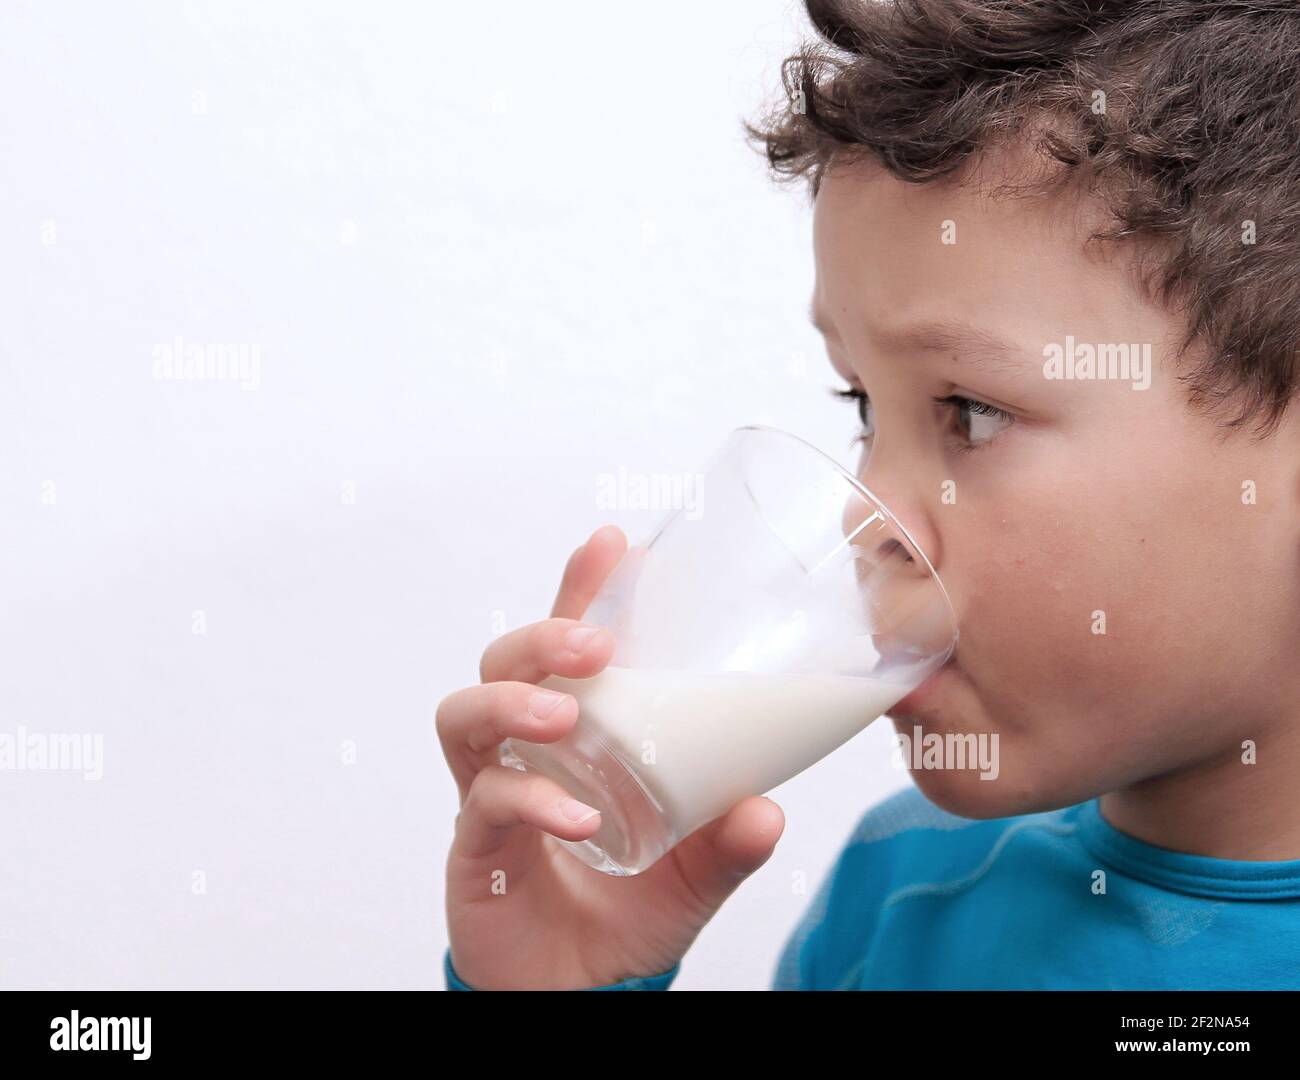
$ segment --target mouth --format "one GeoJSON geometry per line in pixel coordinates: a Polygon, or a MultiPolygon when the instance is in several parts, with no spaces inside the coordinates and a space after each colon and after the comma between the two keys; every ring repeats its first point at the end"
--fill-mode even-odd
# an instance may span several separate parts
{"type": "Polygon", "coordinates": [[[959,675],[955,657],[950,657],[947,662],[886,712],[888,716],[905,719],[912,719],[922,711],[933,707],[934,703],[942,698],[947,689],[959,675]]]}

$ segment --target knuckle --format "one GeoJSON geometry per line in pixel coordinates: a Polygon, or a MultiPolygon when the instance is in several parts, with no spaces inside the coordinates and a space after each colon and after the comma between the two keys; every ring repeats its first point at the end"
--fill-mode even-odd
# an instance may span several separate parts
{"type": "Polygon", "coordinates": [[[505,815],[501,812],[514,810],[519,800],[519,789],[507,774],[518,772],[502,765],[488,765],[480,769],[469,785],[461,812],[494,820],[500,819],[505,815]]]}
{"type": "Polygon", "coordinates": [[[490,784],[490,767],[485,767],[477,772],[468,785],[461,808],[461,814],[472,814],[477,812],[483,801],[486,789],[485,785],[490,784]]]}
{"type": "Polygon", "coordinates": [[[451,707],[450,703],[454,693],[446,695],[438,702],[435,712],[435,730],[441,735],[445,735],[448,729],[450,719],[451,707]]]}
{"type": "Polygon", "coordinates": [[[555,795],[558,787],[554,781],[543,775],[536,773],[527,773],[526,782],[521,787],[521,794],[524,800],[533,804],[540,804],[555,795]]]}

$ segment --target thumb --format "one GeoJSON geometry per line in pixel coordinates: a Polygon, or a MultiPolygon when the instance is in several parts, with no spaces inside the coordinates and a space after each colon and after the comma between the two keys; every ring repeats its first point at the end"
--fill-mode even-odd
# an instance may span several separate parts
{"type": "Polygon", "coordinates": [[[766,797],[752,796],[741,801],[725,814],[701,827],[672,849],[672,858],[665,861],[676,867],[689,889],[711,912],[720,907],[742,882],[769,859],[783,832],[785,821],[783,811],[776,803],[766,797]]]}

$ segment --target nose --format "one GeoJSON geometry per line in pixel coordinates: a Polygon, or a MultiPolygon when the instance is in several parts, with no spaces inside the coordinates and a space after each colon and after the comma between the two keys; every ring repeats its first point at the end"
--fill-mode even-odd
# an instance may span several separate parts
{"type": "Polygon", "coordinates": [[[927,560],[939,573],[942,559],[942,542],[931,510],[925,507],[916,477],[904,477],[904,483],[890,482],[887,486],[880,471],[861,479],[862,484],[880,505],[855,492],[846,499],[842,516],[842,528],[847,539],[865,552],[871,551],[874,559],[896,558],[913,566],[912,573],[924,574],[927,560]]]}
{"type": "Polygon", "coordinates": [[[844,534],[854,549],[856,575],[875,644],[886,661],[908,662],[934,656],[947,651],[955,632],[954,618],[942,585],[934,580],[941,568],[941,541],[931,515],[923,509],[914,473],[882,491],[883,471],[874,469],[871,476],[863,482],[878,503],[855,491],[846,501],[842,518],[844,534]]]}

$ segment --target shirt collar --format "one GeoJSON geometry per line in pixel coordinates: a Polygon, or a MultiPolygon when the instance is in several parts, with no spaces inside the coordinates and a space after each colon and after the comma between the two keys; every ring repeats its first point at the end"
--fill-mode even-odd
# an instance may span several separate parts
{"type": "Polygon", "coordinates": [[[1300,898],[1300,859],[1283,861],[1239,861],[1186,853],[1151,845],[1117,829],[1102,816],[1098,797],[1082,804],[1077,822],[1080,841],[1095,857],[1128,875],[1168,889],[1195,895],[1242,900],[1268,900],[1300,898]]]}

